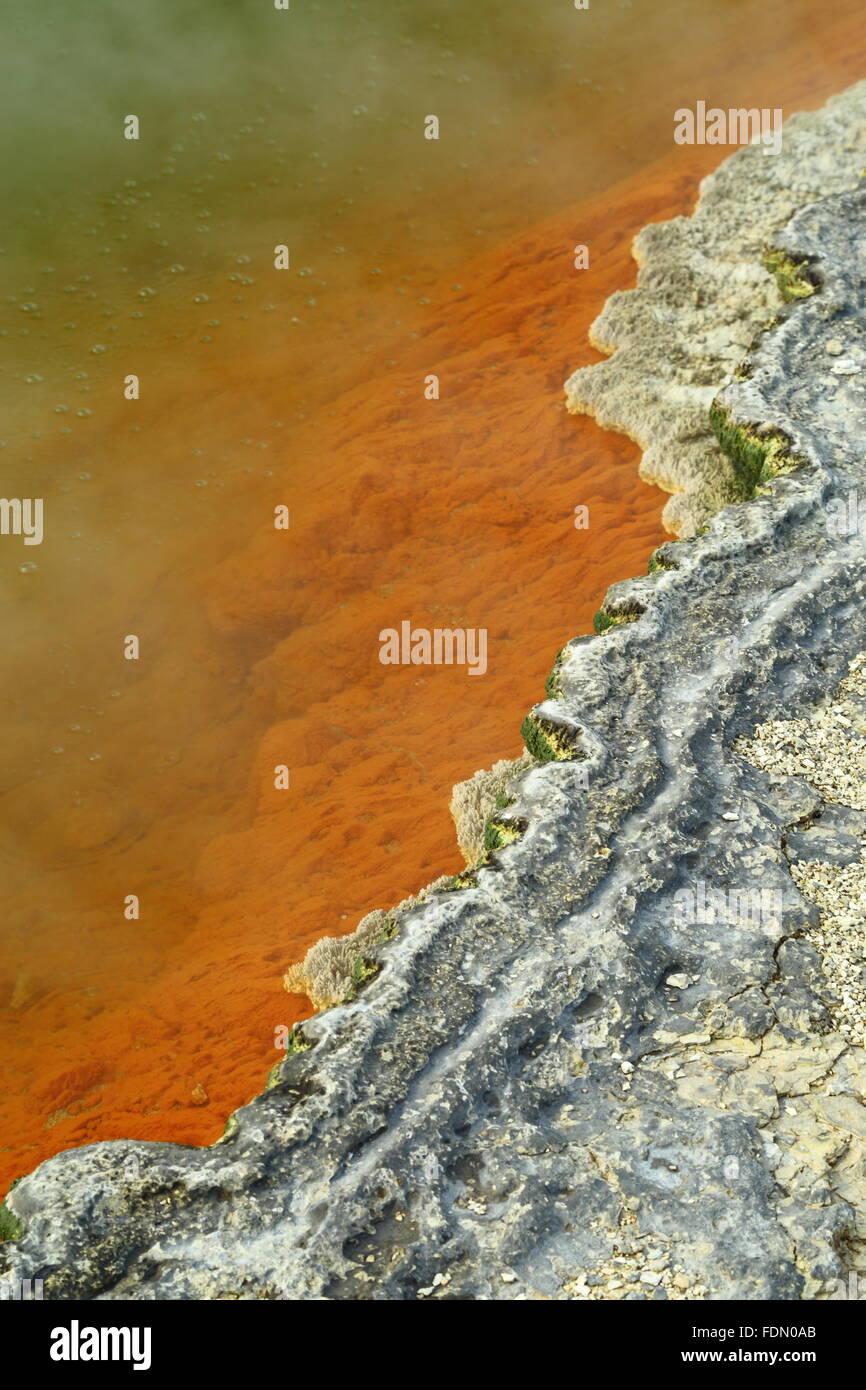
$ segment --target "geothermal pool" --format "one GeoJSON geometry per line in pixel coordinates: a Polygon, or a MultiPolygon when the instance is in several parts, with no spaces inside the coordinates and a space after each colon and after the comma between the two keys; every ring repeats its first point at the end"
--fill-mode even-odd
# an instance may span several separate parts
{"type": "Polygon", "coordinates": [[[588,629],[608,583],[641,570],[661,534],[662,495],[638,481],[636,447],[564,412],[562,381],[593,354],[586,332],[609,292],[634,282],[629,240],[645,222],[689,211],[698,179],[728,151],[673,146],[672,110],[700,99],[723,106],[810,107],[864,74],[858,4],[832,0],[816,28],[807,2],[599,5],[578,13],[559,1],[474,7],[401,3],[272,11],[260,5],[98,3],[83,17],[56,2],[17,17],[16,57],[5,56],[7,203],[1,241],[6,284],[0,351],[6,404],[0,462],[3,496],[44,498],[43,544],[0,536],[4,624],[0,960],[0,1186],[59,1149],[118,1136],[212,1143],[231,1111],[263,1087],[278,1029],[310,1013],[305,999],[283,993],[280,973],[318,937],[350,930],[368,909],[389,906],[461,864],[447,807],[452,783],[520,749],[519,727],[563,641],[588,629]],[[412,627],[487,631],[483,679],[456,665],[382,664],[379,633],[412,627]],[[122,138],[127,113],[140,115],[140,141],[122,138]],[[290,269],[274,269],[274,245],[290,247],[290,269]],[[440,116],[439,141],[422,136],[427,114],[440,116]],[[574,270],[575,244],[589,247],[589,269],[574,270]],[[123,395],[130,373],[140,378],[139,399],[123,395]],[[275,507],[288,509],[289,529],[274,528],[275,507]],[[138,637],[138,660],[123,656],[129,635],[138,637]]]}

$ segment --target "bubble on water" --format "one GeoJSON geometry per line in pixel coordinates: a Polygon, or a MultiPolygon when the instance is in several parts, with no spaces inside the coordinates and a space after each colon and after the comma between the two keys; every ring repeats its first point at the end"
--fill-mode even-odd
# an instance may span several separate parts
{"type": "Polygon", "coordinates": [[[201,294],[194,296],[193,301],[195,303],[205,303],[210,302],[209,296],[205,294],[201,294]]]}
{"type": "Polygon", "coordinates": [[[92,411],[87,408],[82,408],[76,411],[77,417],[82,418],[88,417],[92,416],[92,411]]]}
{"type": "Polygon", "coordinates": [[[88,761],[95,761],[102,760],[102,755],[97,753],[89,754],[88,761]]]}
{"type": "Polygon", "coordinates": [[[198,479],[200,480],[196,480],[195,485],[197,487],[207,487],[207,480],[203,479],[198,479]]]}
{"type": "Polygon", "coordinates": [[[38,374],[34,373],[25,378],[26,382],[30,384],[38,383],[42,382],[44,378],[38,374]]]}
{"type": "Polygon", "coordinates": [[[28,562],[19,566],[19,571],[23,574],[35,572],[38,568],[37,564],[33,562],[28,562]]]}
{"type": "Polygon", "coordinates": [[[67,405],[59,404],[54,407],[54,413],[66,413],[71,409],[67,405]]]}
{"type": "Polygon", "coordinates": [[[143,298],[154,297],[158,291],[150,287],[144,287],[138,291],[138,297],[143,298]]]}
{"type": "MultiPolygon", "coordinates": [[[[106,352],[107,350],[106,346],[101,344],[96,344],[90,347],[91,354],[96,355],[106,352]]],[[[74,326],[73,324],[68,326],[74,326]]]]}
{"type": "Polygon", "coordinates": [[[65,752],[65,748],[61,746],[58,746],[51,749],[52,754],[61,754],[65,752]]]}
{"type": "Polygon", "coordinates": [[[81,472],[78,476],[80,480],[90,480],[91,476],[90,472],[81,472]]]}

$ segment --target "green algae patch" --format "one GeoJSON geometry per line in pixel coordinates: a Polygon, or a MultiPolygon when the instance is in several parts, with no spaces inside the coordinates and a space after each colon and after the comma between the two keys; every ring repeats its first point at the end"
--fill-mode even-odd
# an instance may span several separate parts
{"type": "Polygon", "coordinates": [[[566,728],[529,713],[521,723],[521,735],[528,751],[537,762],[564,761],[574,759],[577,755],[575,744],[579,733],[570,733],[566,728]]]}
{"type": "Polygon", "coordinates": [[[7,1197],[0,1206],[0,1242],[13,1241],[19,1239],[22,1233],[22,1225],[9,1208],[7,1204],[8,1195],[23,1179],[24,1174],[15,1179],[10,1184],[7,1197]]]}
{"type": "Polygon", "coordinates": [[[344,1003],[350,1003],[356,999],[361,989],[381,971],[381,963],[359,955],[355,960],[353,965],[352,982],[342,1001],[344,1003]]]}
{"type": "Polygon", "coordinates": [[[710,422],[722,450],[733,466],[742,501],[754,497],[759,486],[766,483],[779,474],[792,471],[797,465],[789,452],[790,440],[778,430],[761,434],[748,426],[737,424],[723,406],[714,402],[710,409],[710,422]]]}
{"type": "Polygon", "coordinates": [[[457,891],[468,888],[473,888],[477,886],[477,877],[472,869],[468,869],[463,872],[454,875],[444,887],[444,891],[449,892],[457,891]]]}
{"type": "MultiPolygon", "coordinates": [[[[397,935],[399,930],[399,926],[395,917],[388,917],[384,925],[378,938],[378,942],[382,943],[394,939],[397,935]]],[[[425,893],[422,891],[418,896],[422,902],[425,898],[425,893]]]]}
{"type": "Polygon", "coordinates": [[[548,699],[558,699],[562,697],[561,678],[561,663],[566,648],[562,647],[557,654],[552,667],[547,677],[545,685],[545,692],[548,699]]]}
{"type": "Polygon", "coordinates": [[[301,1024],[295,1024],[290,1032],[286,1047],[286,1055],[288,1056],[310,1050],[312,1043],[306,1038],[301,1024]]]}
{"type": "Polygon", "coordinates": [[[640,615],[639,613],[612,615],[599,608],[594,616],[593,625],[596,635],[601,635],[613,628],[623,626],[636,621],[640,615]]]}
{"type": "MultiPolygon", "coordinates": [[[[285,1048],[285,1057],[276,1062],[270,1069],[265,1086],[266,1092],[275,1088],[281,1081],[280,1071],[286,1058],[305,1052],[311,1049],[313,1045],[306,1037],[301,1024],[295,1024],[290,1031],[285,1048]]],[[[231,1116],[227,1125],[223,1137],[227,1137],[233,1130],[236,1125],[232,1124],[235,1116],[231,1116]]]]}
{"type": "Polygon", "coordinates": [[[671,542],[663,542],[661,546],[657,547],[650,554],[647,565],[647,574],[651,575],[656,573],[670,571],[677,569],[678,567],[667,555],[663,553],[663,547],[671,544],[671,542]]]}
{"type": "Polygon", "coordinates": [[[493,853],[520,838],[522,831],[516,824],[505,824],[491,816],[485,824],[484,833],[484,850],[485,854],[493,853]]]}
{"type": "Polygon", "coordinates": [[[602,610],[597,610],[593,619],[593,628],[596,634],[600,635],[607,630],[615,625],[614,619],[608,615],[602,610]]]}
{"type": "Polygon", "coordinates": [[[0,1210],[0,1242],[4,1242],[16,1240],[20,1237],[22,1230],[21,1225],[4,1203],[0,1210]]]}
{"type": "Polygon", "coordinates": [[[485,824],[483,849],[481,854],[472,866],[472,873],[489,866],[496,851],[522,838],[528,827],[527,821],[518,821],[505,823],[491,816],[485,824]]]}
{"type": "Polygon", "coordinates": [[[806,298],[815,293],[817,287],[811,273],[808,260],[795,260],[786,253],[770,247],[762,258],[764,266],[775,280],[785,302],[806,298]]]}
{"type": "Polygon", "coordinates": [[[279,1084],[281,1079],[280,1074],[283,1060],[276,1062],[270,1070],[265,1085],[265,1093],[273,1089],[279,1084]]]}

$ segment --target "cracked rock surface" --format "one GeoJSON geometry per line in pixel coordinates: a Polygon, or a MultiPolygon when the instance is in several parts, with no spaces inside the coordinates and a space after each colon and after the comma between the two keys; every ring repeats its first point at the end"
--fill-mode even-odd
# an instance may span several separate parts
{"type": "MultiPolygon", "coordinates": [[[[237,1113],[225,1139],[205,1150],[123,1140],[57,1155],[16,1186],[8,1202],[22,1235],[0,1247],[4,1279],[43,1278],[46,1299],[463,1299],[678,1298],[797,1299],[823,1296],[865,1262],[866,1053],[840,1017],[821,951],[822,907],[790,870],[819,826],[824,864],[845,863],[863,834],[855,816],[825,816],[828,788],[738,744],[770,721],[812,718],[866,647],[866,552],[861,535],[829,527],[827,502],[866,487],[866,399],[862,384],[866,195],[855,188],[800,207],[809,196],[856,181],[851,156],[866,97],[861,87],[793,125],[804,135],[795,184],[773,201],[780,166],[753,149],[736,154],[706,186],[694,229],[648,235],[641,250],[646,284],[680,264],[679,284],[720,286],[712,227],[724,220],[728,265],[755,261],[754,223],[744,230],[742,208],[764,178],[776,227],[799,205],[776,243],[794,262],[808,261],[816,292],[778,311],[778,322],[748,350],[748,368],[717,396],[732,429],[783,438],[792,469],[762,483],[754,500],[723,506],[700,537],[661,546],[652,575],[612,586],[603,609],[617,623],[600,637],[575,639],[561,655],[553,697],[531,714],[549,749],[570,757],[536,764],[510,787],[517,799],[496,820],[521,832],[454,892],[439,888],[401,916],[397,936],[373,948],[382,969],[353,1001],[304,1023],[305,1048],[286,1057],[268,1090],[237,1113]],[[831,340],[856,371],[832,373],[831,340]]],[[[704,341],[708,379],[695,394],[665,367],[678,301],[654,342],[657,437],[701,423],[695,478],[704,506],[720,460],[705,427],[709,403],[748,346],[738,325],[765,274],[759,266],[733,283],[723,332],[704,341]]],[[[588,371],[606,374],[612,425],[636,368],[625,352],[588,371]]]]}

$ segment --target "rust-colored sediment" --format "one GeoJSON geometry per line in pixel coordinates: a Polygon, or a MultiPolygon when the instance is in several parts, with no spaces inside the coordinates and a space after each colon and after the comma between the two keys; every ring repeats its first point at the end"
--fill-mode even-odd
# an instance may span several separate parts
{"type": "MultiPolygon", "coordinates": [[[[240,703],[266,726],[249,780],[249,829],[213,838],[199,857],[196,892],[179,891],[167,906],[158,960],[141,976],[119,969],[106,941],[106,971],[116,974],[98,1012],[88,1019],[61,988],[41,992],[21,978],[14,1008],[3,1013],[0,1040],[7,1079],[0,1109],[0,1185],[61,1148],[122,1136],[203,1144],[218,1138],[228,1113],[260,1090],[275,1053],[274,1029],[309,1015],[307,1001],[281,992],[280,972],[322,934],[351,930],[364,911],[389,906],[461,862],[447,808],[452,783],[520,749],[519,720],[538,698],[556,650],[572,635],[586,630],[608,583],[640,571],[660,538],[660,496],[637,480],[637,448],[565,413],[561,384],[571,369],[596,357],[586,345],[588,327],[610,291],[633,283],[630,241],[642,224],[689,211],[699,179],[726,151],[678,149],[639,178],[566,211],[465,267],[435,294],[415,343],[382,353],[395,364],[316,411],[295,443],[284,494],[293,514],[288,536],[263,527],[255,542],[210,574],[203,596],[219,641],[253,653],[240,703]],[[407,619],[422,627],[487,627],[489,672],[478,680],[461,668],[383,667],[378,660],[378,632],[407,619]],[[575,272],[570,255],[577,241],[591,246],[592,270],[575,272]],[[423,378],[433,371],[441,378],[441,400],[424,399],[423,378]],[[290,766],[291,790],[273,790],[273,767],[290,766]],[[590,507],[590,529],[576,530],[571,519],[579,503],[590,507]]],[[[815,104],[860,75],[863,54],[850,17],[823,43],[823,64],[816,74],[805,41],[771,57],[773,72],[786,71],[786,106],[815,104]]],[[[256,362],[246,358],[241,369],[224,367],[220,387],[226,394],[256,381],[256,362]]],[[[261,375],[274,399],[284,390],[265,361],[261,375]]],[[[54,971],[74,968],[75,941],[54,971]]]]}

